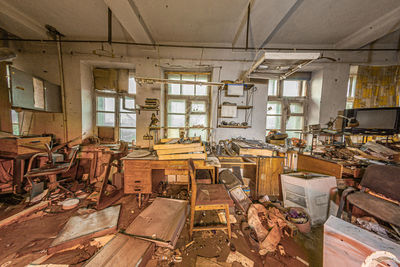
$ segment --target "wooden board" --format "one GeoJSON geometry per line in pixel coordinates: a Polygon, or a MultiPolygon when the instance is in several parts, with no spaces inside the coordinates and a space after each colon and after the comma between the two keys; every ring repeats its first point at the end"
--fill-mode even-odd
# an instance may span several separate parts
{"type": "Polygon", "coordinates": [[[23,155],[37,153],[41,152],[45,152],[45,143],[49,144],[51,140],[51,137],[29,137],[25,138],[0,138],[0,154],[15,156],[18,155],[23,155]]]}
{"type": "Polygon", "coordinates": [[[185,223],[189,208],[188,205],[188,201],[174,199],[160,198],[156,198],[150,206],[149,206],[136,217],[134,221],[126,228],[126,233],[134,235],[137,237],[151,241],[156,243],[157,245],[172,248],[173,249],[185,223]]]}
{"type": "Polygon", "coordinates": [[[275,152],[273,150],[261,149],[254,149],[244,148],[240,148],[239,153],[239,155],[243,155],[260,156],[269,156],[267,157],[273,156],[275,152]]]}
{"type": "Polygon", "coordinates": [[[343,166],[339,164],[320,159],[314,157],[301,154],[298,155],[298,160],[297,167],[298,171],[305,171],[312,172],[334,176],[337,178],[342,178],[342,172],[343,166]]]}
{"type": "Polygon", "coordinates": [[[112,267],[116,266],[123,267],[136,266],[140,267],[145,266],[151,257],[155,247],[154,243],[125,235],[122,234],[118,234],[109,242],[88,261],[84,266],[89,267],[112,267]]]}
{"type": "Polygon", "coordinates": [[[49,205],[50,202],[48,201],[45,201],[41,202],[18,213],[0,221],[0,227],[6,226],[17,221],[22,218],[27,216],[30,214],[45,208],[49,205]]]}
{"type": "Polygon", "coordinates": [[[50,246],[48,250],[48,254],[50,254],[67,247],[75,245],[80,243],[91,238],[113,233],[117,230],[117,226],[121,207],[121,205],[116,206],[112,206],[102,210],[86,215],[77,216],[71,217],[58,235],[54,240],[50,246]]]}
{"type": "Polygon", "coordinates": [[[207,155],[206,153],[195,153],[191,154],[178,154],[164,155],[160,155],[157,157],[161,160],[178,159],[206,159],[207,155]]]}
{"type": "Polygon", "coordinates": [[[202,146],[198,146],[196,147],[187,147],[171,149],[165,149],[157,150],[157,154],[159,155],[176,154],[186,153],[195,152],[205,152],[205,148],[202,146]]]}
{"type": "Polygon", "coordinates": [[[156,150],[167,149],[175,149],[182,148],[197,147],[202,146],[202,143],[192,143],[188,144],[162,144],[154,145],[154,147],[152,147],[156,150]]]}
{"type": "Polygon", "coordinates": [[[278,157],[272,157],[268,158],[261,158],[257,159],[257,181],[256,185],[257,189],[257,195],[260,197],[265,195],[274,196],[280,196],[280,176],[283,172],[284,162],[284,158],[278,157]]]}
{"type": "Polygon", "coordinates": [[[377,251],[386,251],[395,255],[400,260],[400,245],[354,225],[344,221],[331,215],[324,225],[323,252],[323,267],[330,267],[342,266],[351,267],[357,267],[361,266],[368,256],[377,251]]]}

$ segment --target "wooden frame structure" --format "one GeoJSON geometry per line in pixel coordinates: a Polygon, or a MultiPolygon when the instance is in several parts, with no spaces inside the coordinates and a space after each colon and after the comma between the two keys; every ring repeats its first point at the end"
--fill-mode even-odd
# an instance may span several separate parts
{"type": "Polygon", "coordinates": [[[198,197],[201,192],[197,186],[196,179],[196,172],[193,160],[189,159],[188,161],[190,178],[192,187],[191,197],[190,224],[190,229],[189,233],[191,239],[193,235],[193,231],[219,230],[224,230],[225,228],[228,232],[228,237],[231,238],[231,228],[229,214],[229,203],[232,202],[223,184],[201,185],[201,189],[209,188],[214,189],[210,192],[210,199],[212,194],[212,193],[216,192],[217,186],[225,191],[226,195],[218,195],[214,201],[209,200],[207,201],[199,201],[198,197]],[[226,218],[227,225],[216,226],[198,227],[194,227],[194,219],[196,211],[205,211],[207,210],[224,210],[226,218]]]}

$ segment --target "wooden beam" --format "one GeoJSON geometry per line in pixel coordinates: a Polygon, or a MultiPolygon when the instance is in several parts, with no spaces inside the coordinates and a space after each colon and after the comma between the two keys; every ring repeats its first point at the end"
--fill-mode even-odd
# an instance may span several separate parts
{"type": "Polygon", "coordinates": [[[0,107],[1,105],[0,112],[0,131],[6,132],[12,134],[13,130],[12,131],[11,109],[11,105],[9,99],[9,92],[7,84],[7,78],[6,71],[7,65],[6,67],[6,62],[0,62],[0,107]]]}
{"type": "Polygon", "coordinates": [[[143,19],[143,18],[133,0],[103,0],[106,4],[111,10],[116,17],[134,41],[140,43],[150,43],[154,44],[155,42],[151,34],[149,29],[143,19]]]}
{"type": "Polygon", "coordinates": [[[187,147],[172,149],[165,149],[157,150],[157,154],[160,155],[177,154],[195,152],[204,152],[204,147],[202,146],[199,146],[195,147],[187,147]]]}
{"type": "Polygon", "coordinates": [[[10,4],[13,1],[1,0],[0,1],[0,12],[10,18],[11,18],[40,36],[40,38],[47,39],[48,39],[47,32],[45,29],[44,25],[41,24],[34,19],[28,16],[10,4]]]}
{"type": "Polygon", "coordinates": [[[163,160],[180,159],[203,159],[205,160],[207,156],[207,154],[205,153],[187,154],[188,153],[184,154],[180,154],[164,155],[159,155],[158,158],[159,160],[163,160]]]}
{"type": "Polygon", "coordinates": [[[357,31],[347,36],[335,44],[335,48],[342,49],[356,49],[360,48],[389,34],[399,29],[400,29],[400,6],[382,16],[370,23],[366,25],[357,31]]]}

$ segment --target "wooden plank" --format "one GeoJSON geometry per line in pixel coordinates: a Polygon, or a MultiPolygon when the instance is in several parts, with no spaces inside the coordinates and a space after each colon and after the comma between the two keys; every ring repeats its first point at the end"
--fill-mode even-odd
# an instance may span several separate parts
{"type": "Polygon", "coordinates": [[[334,176],[337,178],[342,178],[342,170],[343,166],[339,164],[310,156],[299,154],[298,156],[298,160],[297,167],[298,171],[305,171],[312,172],[334,176]]]}
{"type": "Polygon", "coordinates": [[[160,155],[177,154],[195,152],[205,152],[205,150],[204,146],[199,146],[195,147],[187,147],[171,149],[167,149],[157,150],[157,154],[160,155]]]}
{"type": "Polygon", "coordinates": [[[157,157],[161,160],[178,159],[206,159],[207,155],[206,153],[198,153],[194,154],[180,154],[164,155],[160,155],[157,157]]]}
{"type": "Polygon", "coordinates": [[[27,216],[30,214],[45,208],[49,205],[50,202],[48,201],[44,201],[37,204],[18,213],[0,221],[0,227],[3,227],[15,222],[22,218],[27,216]]]}
{"type": "Polygon", "coordinates": [[[107,208],[88,215],[75,216],[70,218],[64,227],[50,246],[48,250],[48,254],[50,254],[67,247],[72,246],[90,239],[94,237],[97,237],[113,233],[117,230],[117,226],[121,207],[120,205],[107,208]]]}
{"type": "Polygon", "coordinates": [[[108,243],[90,259],[84,266],[89,267],[98,267],[102,266],[106,267],[121,266],[121,267],[136,266],[141,267],[146,265],[152,254],[154,250],[154,243],[125,235],[121,234],[118,234],[108,243]]]}
{"type": "Polygon", "coordinates": [[[182,169],[165,169],[165,175],[188,175],[188,170],[182,169]]]}
{"type": "Polygon", "coordinates": [[[185,223],[188,212],[188,201],[174,199],[160,198],[156,198],[150,206],[149,206],[137,216],[133,222],[128,226],[125,232],[150,241],[155,242],[159,245],[174,248],[175,245],[185,223]]]}
{"type": "Polygon", "coordinates": [[[331,215],[324,225],[323,252],[323,267],[346,266],[362,266],[367,257],[377,251],[386,251],[391,253],[400,259],[400,245],[398,244],[359,227],[344,221],[331,215]]]}
{"type": "Polygon", "coordinates": [[[154,145],[154,147],[153,147],[155,150],[168,149],[187,148],[192,147],[197,147],[202,146],[202,143],[192,143],[188,144],[162,144],[154,145]]]}
{"type": "Polygon", "coordinates": [[[242,155],[262,156],[266,156],[270,157],[274,155],[274,151],[273,150],[263,149],[258,149],[244,148],[240,148],[239,150],[239,154],[242,155]]]}
{"type": "Polygon", "coordinates": [[[258,180],[257,192],[258,196],[270,195],[275,196],[280,196],[280,181],[279,183],[280,176],[283,172],[284,158],[272,157],[270,158],[258,158],[258,177],[257,182],[258,180]]]}
{"type": "Polygon", "coordinates": [[[7,72],[6,70],[7,62],[0,62],[0,107],[1,105],[0,112],[0,131],[6,132],[12,134],[13,131],[11,117],[11,105],[9,99],[9,93],[7,79],[7,72]]]}

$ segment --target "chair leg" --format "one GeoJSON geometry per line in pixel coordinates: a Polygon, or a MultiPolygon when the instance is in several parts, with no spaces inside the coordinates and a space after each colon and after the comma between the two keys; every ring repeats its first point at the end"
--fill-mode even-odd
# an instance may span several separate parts
{"type": "Polygon", "coordinates": [[[190,219],[190,223],[189,236],[191,240],[193,236],[194,221],[195,213],[195,207],[191,207],[190,214],[191,212],[190,219]]]}
{"type": "Polygon", "coordinates": [[[231,227],[229,213],[229,205],[227,205],[229,204],[225,205],[225,214],[227,223],[228,235],[229,239],[231,239],[231,227]]]}

